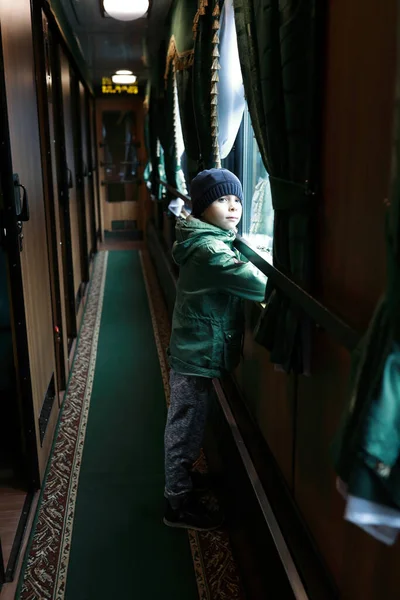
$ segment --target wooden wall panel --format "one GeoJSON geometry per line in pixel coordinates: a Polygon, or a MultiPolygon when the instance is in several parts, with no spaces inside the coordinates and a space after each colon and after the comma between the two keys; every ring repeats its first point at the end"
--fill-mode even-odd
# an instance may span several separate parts
{"type": "MultiPolygon", "coordinates": [[[[356,329],[365,331],[377,301],[384,288],[385,278],[384,200],[388,194],[394,90],[396,18],[396,0],[389,0],[378,7],[372,0],[339,0],[329,4],[323,150],[322,155],[322,198],[318,224],[319,246],[318,259],[318,297],[356,329]]],[[[322,333],[317,331],[315,337],[311,378],[301,378],[299,384],[296,435],[295,498],[324,558],[335,577],[343,598],[354,600],[371,600],[397,598],[400,581],[399,571],[393,567],[400,557],[399,548],[388,550],[343,520],[344,504],[335,488],[335,478],[329,448],[338,425],[348,393],[350,355],[322,333]]]]}
{"type": "Polygon", "coordinates": [[[3,41],[4,67],[5,72],[13,170],[19,174],[21,183],[27,188],[30,210],[30,220],[24,224],[23,250],[21,254],[26,319],[28,332],[28,340],[36,430],[39,452],[40,474],[43,476],[54,429],[58,406],[54,402],[52,413],[43,448],[40,448],[38,429],[38,418],[55,366],[48,253],[43,192],[35,76],[33,58],[31,15],[30,0],[0,0],[0,17],[3,41]]]}
{"type": "MultiPolygon", "coordinates": [[[[57,242],[57,246],[59,250],[57,254],[57,264],[59,272],[60,303],[61,305],[61,327],[63,334],[61,339],[64,349],[64,366],[66,381],[68,380],[69,369],[68,352],[67,304],[66,298],[65,279],[63,257],[62,246],[61,219],[59,201],[59,185],[56,162],[56,144],[60,142],[56,140],[54,122],[54,104],[51,95],[51,90],[48,90],[49,94],[48,101],[49,129],[50,133],[51,153],[50,157],[52,174],[53,188],[53,196],[55,220],[55,234],[57,242]]],[[[50,74],[53,80],[53,73],[50,74]]]]}
{"type": "Polygon", "coordinates": [[[324,134],[322,157],[322,199],[318,229],[320,250],[318,264],[319,295],[324,303],[341,315],[354,327],[364,331],[385,282],[384,201],[388,193],[388,170],[391,148],[390,138],[393,108],[395,52],[396,0],[388,0],[376,9],[376,3],[371,0],[355,0],[351,2],[339,0],[329,4],[329,14],[326,68],[324,134]]]}
{"type": "MultiPolygon", "coordinates": [[[[112,222],[120,220],[136,220],[138,223],[138,229],[140,229],[141,217],[141,208],[138,202],[129,202],[113,203],[105,202],[103,206],[103,214],[104,230],[108,231],[112,231],[112,222]]],[[[102,186],[102,188],[106,194],[106,186],[102,186]]]]}
{"type": "MultiPolygon", "coordinates": [[[[38,88],[39,121],[42,149],[42,165],[46,207],[50,265],[50,280],[52,289],[53,323],[61,330],[55,348],[58,391],[65,390],[68,377],[68,341],[66,311],[66,301],[64,279],[63,250],[61,230],[59,199],[59,185],[57,169],[57,151],[60,143],[56,136],[54,118],[54,93],[55,77],[52,71],[51,56],[53,49],[53,40],[46,17],[42,11],[37,10],[35,14],[37,34],[36,61],[38,88]],[[43,65],[43,72],[37,72],[43,65]]],[[[59,394],[59,402],[61,402],[61,394],[59,394]]]]}
{"type": "Polygon", "coordinates": [[[235,373],[235,377],[242,394],[253,416],[265,438],[283,474],[290,489],[293,489],[293,456],[295,404],[295,387],[294,377],[278,372],[270,362],[268,351],[254,341],[253,334],[254,318],[252,318],[251,311],[259,312],[259,308],[246,304],[246,330],[244,348],[244,357],[235,373]]]}
{"type": "Polygon", "coordinates": [[[340,586],[343,600],[384,600],[398,600],[400,585],[400,572],[399,568],[400,556],[400,550],[398,541],[394,547],[388,547],[375,540],[358,528],[346,523],[343,554],[343,566],[340,586]]]}
{"type": "Polygon", "coordinates": [[[71,83],[70,68],[68,60],[63,51],[60,50],[61,71],[64,123],[67,164],[72,173],[73,188],[69,190],[69,201],[73,263],[74,286],[75,296],[77,295],[81,284],[83,280],[81,256],[82,248],[81,229],[77,191],[76,170],[74,148],[71,95],[71,83]]]}
{"type": "Polygon", "coordinates": [[[350,364],[350,356],[348,352],[336,344],[325,333],[318,331],[314,337],[312,358],[313,372],[312,376],[299,378],[296,430],[295,497],[302,514],[306,521],[330,569],[339,582],[343,565],[343,539],[344,533],[343,502],[335,487],[335,476],[331,453],[331,444],[337,429],[346,402],[350,364]]]}

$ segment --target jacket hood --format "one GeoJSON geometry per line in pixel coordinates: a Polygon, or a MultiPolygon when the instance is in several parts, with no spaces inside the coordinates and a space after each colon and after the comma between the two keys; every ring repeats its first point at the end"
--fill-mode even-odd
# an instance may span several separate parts
{"type": "Polygon", "coordinates": [[[194,217],[190,216],[185,220],[178,221],[175,228],[176,234],[176,241],[172,249],[172,254],[173,258],[178,265],[182,265],[196,249],[205,243],[205,237],[213,237],[221,241],[231,245],[236,236],[236,231],[230,230],[224,230],[194,217]]]}

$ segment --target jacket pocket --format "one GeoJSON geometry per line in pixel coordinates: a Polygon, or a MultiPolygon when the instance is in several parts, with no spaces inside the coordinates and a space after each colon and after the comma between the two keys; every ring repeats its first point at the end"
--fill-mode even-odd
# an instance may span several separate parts
{"type": "Polygon", "coordinates": [[[224,366],[227,371],[232,371],[238,364],[240,360],[241,349],[242,345],[242,334],[237,332],[236,330],[229,330],[224,333],[224,366]]]}

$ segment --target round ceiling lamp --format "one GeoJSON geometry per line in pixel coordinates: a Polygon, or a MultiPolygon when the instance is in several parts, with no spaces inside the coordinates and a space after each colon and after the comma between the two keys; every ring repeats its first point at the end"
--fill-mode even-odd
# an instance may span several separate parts
{"type": "Polygon", "coordinates": [[[122,71],[118,71],[117,73],[112,76],[112,79],[113,83],[118,84],[124,84],[122,85],[132,84],[136,82],[137,77],[129,72],[127,73],[122,71]]]}
{"type": "Polygon", "coordinates": [[[105,12],[112,18],[123,21],[131,21],[143,17],[149,9],[149,0],[104,0],[103,4],[105,12]]]}

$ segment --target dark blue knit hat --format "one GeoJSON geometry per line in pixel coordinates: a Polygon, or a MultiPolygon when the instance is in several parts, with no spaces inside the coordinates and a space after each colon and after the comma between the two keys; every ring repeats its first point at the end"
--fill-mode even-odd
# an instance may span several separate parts
{"type": "Polygon", "coordinates": [[[201,172],[192,180],[191,185],[190,192],[192,203],[192,215],[199,218],[211,203],[225,195],[236,195],[243,203],[243,195],[242,186],[239,180],[233,173],[226,169],[218,169],[214,168],[209,170],[205,170],[201,172]]]}

